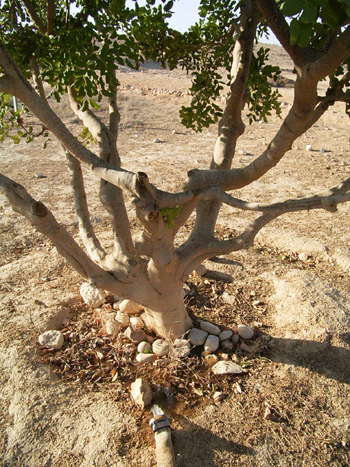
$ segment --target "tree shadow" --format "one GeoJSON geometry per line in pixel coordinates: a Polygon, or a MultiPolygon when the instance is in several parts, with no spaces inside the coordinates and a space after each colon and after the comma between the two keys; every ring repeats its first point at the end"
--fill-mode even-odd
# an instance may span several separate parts
{"type": "MultiPolygon", "coordinates": [[[[329,338],[322,342],[310,340],[286,338],[272,338],[272,348],[269,352],[268,357],[272,361],[280,363],[308,368],[309,370],[346,384],[350,384],[350,348],[332,345],[329,338]]],[[[338,337],[346,343],[349,342],[349,332],[338,337]]]]}
{"type": "Polygon", "coordinates": [[[236,456],[237,460],[244,461],[244,456],[248,455],[250,456],[254,454],[254,450],[250,447],[237,443],[222,436],[215,435],[211,430],[204,428],[181,416],[177,416],[177,422],[181,425],[182,429],[178,430],[172,430],[172,435],[177,467],[213,467],[215,464],[215,453],[219,452],[224,455],[226,451],[231,456],[236,456]]]}

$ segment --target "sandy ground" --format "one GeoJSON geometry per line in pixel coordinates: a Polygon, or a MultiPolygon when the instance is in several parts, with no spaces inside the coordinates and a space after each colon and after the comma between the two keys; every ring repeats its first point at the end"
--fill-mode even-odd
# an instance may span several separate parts
{"type": "MultiPolygon", "coordinates": [[[[197,310],[200,316],[218,323],[233,326],[243,321],[274,339],[266,357],[252,359],[248,374],[232,382],[232,389],[220,403],[204,397],[172,408],[174,444],[178,465],[195,467],[226,466],[349,466],[350,362],[350,272],[349,223],[350,203],[340,206],[337,213],[315,212],[289,214],[275,221],[260,233],[253,248],[227,257],[223,263],[205,263],[208,267],[230,273],[235,279],[227,288],[231,294],[243,293],[265,304],[246,316],[237,308],[224,318],[215,307],[197,310]],[[266,417],[266,407],[272,415],[266,417]]],[[[88,389],[81,384],[59,380],[51,367],[41,362],[36,342],[40,332],[53,327],[59,328],[64,317],[71,316],[81,303],[78,293],[82,280],[65,262],[47,240],[11,210],[5,196],[0,196],[0,366],[0,411],[0,449],[3,467],[74,466],[155,466],[154,439],[148,425],[151,414],[134,408],[127,395],[121,401],[113,383],[88,389]]],[[[144,171],[158,188],[176,190],[182,186],[188,169],[209,167],[216,136],[215,126],[197,134],[181,126],[177,111],[191,99],[186,93],[191,80],[181,71],[163,71],[149,64],[140,71],[120,70],[119,77],[123,86],[119,94],[121,116],[119,150],[125,169],[144,171]]],[[[280,163],[260,180],[236,193],[239,197],[253,201],[275,201],[320,191],[350,176],[348,119],[341,104],[334,106],[317,124],[298,140],[280,163]]],[[[52,140],[44,151],[41,143],[15,145],[6,140],[1,146],[0,171],[24,185],[35,198],[44,202],[74,236],[77,230],[64,156],[58,143],[52,140]]],[[[273,115],[269,123],[258,122],[248,125],[238,144],[234,167],[244,166],[263,151],[282,121],[273,115]]],[[[112,243],[107,217],[98,203],[97,188],[99,182],[86,172],[92,218],[99,236],[105,242],[112,243]]],[[[250,216],[224,207],[219,223],[219,232],[241,231],[250,216]]],[[[272,61],[281,65],[283,77],[293,79],[291,64],[279,47],[272,47],[272,61]]],[[[78,132],[78,123],[65,101],[53,105],[72,131],[78,132]]],[[[287,113],[293,94],[292,87],[282,87],[282,115],[287,113]]],[[[138,230],[132,206],[128,203],[130,219],[138,230]]]]}

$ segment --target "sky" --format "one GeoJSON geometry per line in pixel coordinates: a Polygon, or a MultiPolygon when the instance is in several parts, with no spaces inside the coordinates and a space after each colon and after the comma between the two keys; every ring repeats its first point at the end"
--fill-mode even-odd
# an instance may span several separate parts
{"type": "MultiPolygon", "coordinates": [[[[169,26],[181,32],[185,32],[192,24],[199,20],[198,11],[200,0],[175,0],[174,5],[171,11],[175,12],[169,20],[169,26]]],[[[269,39],[265,38],[262,42],[267,43],[277,44],[278,42],[272,33],[269,39]]],[[[131,7],[135,2],[132,0],[127,0],[127,4],[131,7]]],[[[143,0],[138,0],[139,5],[144,5],[146,2],[143,0]]],[[[160,0],[156,0],[156,4],[160,4],[160,0]]]]}

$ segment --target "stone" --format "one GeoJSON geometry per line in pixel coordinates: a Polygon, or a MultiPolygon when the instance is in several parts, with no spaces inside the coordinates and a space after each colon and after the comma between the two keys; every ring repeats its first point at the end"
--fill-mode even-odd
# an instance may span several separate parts
{"type": "Polygon", "coordinates": [[[143,341],[138,344],[137,351],[140,353],[150,353],[152,348],[152,347],[150,343],[146,341],[143,341]]]}
{"type": "Polygon", "coordinates": [[[116,315],[115,318],[115,319],[122,327],[123,328],[129,326],[130,320],[130,318],[128,314],[123,312],[119,310],[116,315]]]}
{"type": "Polygon", "coordinates": [[[235,363],[231,361],[219,361],[219,362],[215,364],[212,368],[213,373],[218,375],[233,374],[240,374],[244,372],[244,371],[240,366],[235,363]]]}
{"type": "Polygon", "coordinates": [[[232,339],[231,339],[234,344],[238,344],[239,340],[239,336],[238,334],[234,334],[232,337],[232,339]]]}
{"type": "Polygon", "coordinates": [[[98,308],[105,303],[105,301],[106,295],[104,291],[99,289],[94,285],[90,283],[83,283],[80,288],[80,294],[82,298],[85,303],[93,308],[98,308]]]}
{"type": "Polygon", "coordinates": [[[158,357],[154,354],[140,353],[136,356],[136,361],[140,363],[153,363],[157,358],[158,357]]]}
{"type": "Polygon", "coordinates": [[[299,254],[298,257],[300,261],[305,262],[307,261],[308,257],[308,255],[304,252],[303,252],[299,254]]]}
{"type": "Polygon", "coordinates": [[[111,337],[116,337],[120,331],[121,330],[121,326],[119,322],[115,321],[115,319],[111,318],[107,320],[105,326],[106,332],[107,334],[113,336],[111,337]]]}
{"type": "Polygon", "coordinates": [[[208,335],[208,333],[207,332],[196,328],[192,328],[188,336],[188,338],[191,344],[195,346],[203,345],[208,335]]]}
{"type": "Polygon", "coordinates": [[[157,138],[156,138],[152,141],[155,143],[161,143],[161,140],[157,138]]]}
{"type": "Polygon", "coordinates": [[[249,326],[240,324],[239,326],[238,324],[238,333],[240,337],[246,340],[247,340],[251,339],[254,335],[254,332],[249,326]]]}
{"type": "Polygon", "coordinates": [[[194,274],[199,276],[203,276],[207,272],[207,268],[202,264],[201,264],[194,270],[194,274]]]}
{"type": "Polygon", "coordinates": [[[222,344],[223,349],[231,351],[232,349],[233,351],[233,343],[229,340],[223,340],[221,346],[222,344]]]}
{"type": "Polygon", "coordinates": [[[231,338],[233,334],[234,333],[230,330],[226,330],[222,331],[219,335],[220,342],[221,341],[226,341],[226,340],[231,338]]]}
{"type": "Polygon", "coordinates": [[[209,354],[204,357],[204,363],[210,367],[211,367],[217,363],[218,363],[219,359],[219,357],[217,355],[213,354],[209,354]]]}
{"type": "Polygon", "coordinates": [[[152,401],[153,395],[152,390],[150,384],[141,378],[137,378],[136,381],[131,384],[131,397],[138,406],[142,409],[149,405],[152,401]]]}
{"type": "Polygon", "coordinates": [[[191,291],[191,289],[189,287],[185,286],[184,286],[182,290],[182,292],[183,298],[184,298],[189,295],[190,295],[191,291]]]}
{"type": "Polygon", "coordinates": [[[214,402],[217,402],[221,400],[224,396],[223,392],[217,391],[213,394],[212,398],[213,397],[214,402]]]}
{"type": "Polygon", "coordinates": [[[58,350],[62,348],[64,341],[64,337],[61,331],[57,330],[49,330],[40,335],[38,339],[40,345],[41,345],[47,348],[54,349],[58,350]]]}
{"type": "Polygon", "coordinates": [[[218,336],[214,335],[209,335],[206,340],[204,346],[204,351],[207,352],[214,352],[218,349],[219,345],[219,341],[220,343],[218,336]]]}
{"type": "Polygon", "coordinates": [[[129,326],[125,331],[124,333],[126,337],[130,339],[133,343],[138,344],[143,341],[148,339],[145,333],[141,330],[136,330],[129,326]]]}
{"type": "Polygon", "coordinates": [[[142,311],[143,307],[139,304],[131,300],[125,299],[119,304],[119,310],[125,313],[130,314],[138,314],[142,311]]]}
{"type": "Polygon", "coordinates": [[[219,335],[221,332],[220,328],[209,322],[205,321],[201,321],[200,324],[200,328],[210,334],[217,335],[219,335]]]}
{"type": "Polygon", "coordinates": [[[152,351],[159,357],[168,355],[169,351],[169,343],[166,341],[162,339],[158,339],[154,341],[152,345],[152,351]]]}
{"type": "Polygon", "coordinates": [[[133,329],[138,330],[142,329],[144,327],[144,323],[141,318],[135,316],[131,316],[133,317],[130,317],[130,325],[133,329]]]}
{"type": "Polygon", "coordinates": [[[188,357],[191,351],[191,344],[189,340],[185,339],[177,339],[173,342],[173,346],[171,350],[171,357],[179,359],[182,359],[188,357]]]}

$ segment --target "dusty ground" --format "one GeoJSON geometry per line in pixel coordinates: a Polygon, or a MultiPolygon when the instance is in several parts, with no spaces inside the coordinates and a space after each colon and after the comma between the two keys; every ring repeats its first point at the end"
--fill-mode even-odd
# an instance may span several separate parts
{"type": "MultiPolygon", "coordinates": [[[[170,409],[173,423],[174,445],[179,466],[208,467],[213,466],[346,466],[350,464],[350,330],[350,292],[349,205],[342,205],[336,214],[317,212],[286,215],[273,223],[260,233],[254,248],[205,265],[233,274],[234,282],[225,286],[193,279],[189,282],[199,299],[188,304],[193,312],[220,325],[233,326],[242,322],[249,324],[269,343],[262,354],[242,356],[249,371],[242,377],[223,382],[225,397],[215,404],[210,396],[184,397],[170,409]],[[237,299],[230,309],[219,299],[223,288],[237,299]]],[[[0,217],[1,241],[0,272],[0,370],[0,448],[3,467],[76,466],[124,467],[155,464],[154,441],[148,425],[150,414],[136,409],[129,400],[127,386],[121,392],[119,383],[86,384],[58,379],[52,367],[43,363],[36,342],[39,332],[60,325],[63,317],[83,308],[78,295],[81,279],[58,255],[52,245],[21,218],[12,212],[6,199],[1,194],[0,217]]],[[[177,110],[190,99],[186,94],[190,81],[181,71],[167,72],[148,65],[142,72],[122,70],[119,77],[124,87],[120,93],[121,115],[119,147],[125,169],[146,171],[152,182],[162,188],[175,189],[182,186],[186,171],[194,167],[208,168],[216,136],[215,126],[198,135],[180,126],[177,110]],[[164,93],[166,89],[183,95],[164,93]]],[[[325,186],[331,186],[350,175],[349,121],[341,105],[336,105],[305,135],[301,137],[277,167],[259,181],[237,193],[242,198],[252,200],[278,200],[318,191],[325,186]]],[[[58,143],[52,141],[44,151],[39,143],[14,145],[8,140],[1,147],[0,169],[2,173],[23,184],[35,198],[44,202],[72,234],[77,231],[64,157],[58,143]]],[[[247,126],[245,135],[239,140],[234,166],[243,166],[263,150],[282,121],[273,115],[269,124],[257,123],[247,126]]],[[[95,180],[87,173],[87,190],[91,199],[93,221],[102,240],[110,242],[107,217],[98,204],[95,180]]],[[[249,216],[224,208],[218,229],[220,236],[243,228],[249,216]]],[[[285,78],[292,79],[291,65],[279,48],[273,47],[272,61],[280,63],[285,78]]],[[[56,109],[74,132],[78,128],[77,122],[64,102],[56,109]]],[[[292,88],[284,86],[281,90],[284,116],[292,99],[292,88]]],[[[196,384],[197,373],[188,378],[196,384]]],[[[135,218],[129,205],[130,218],[135,218]]]]}

